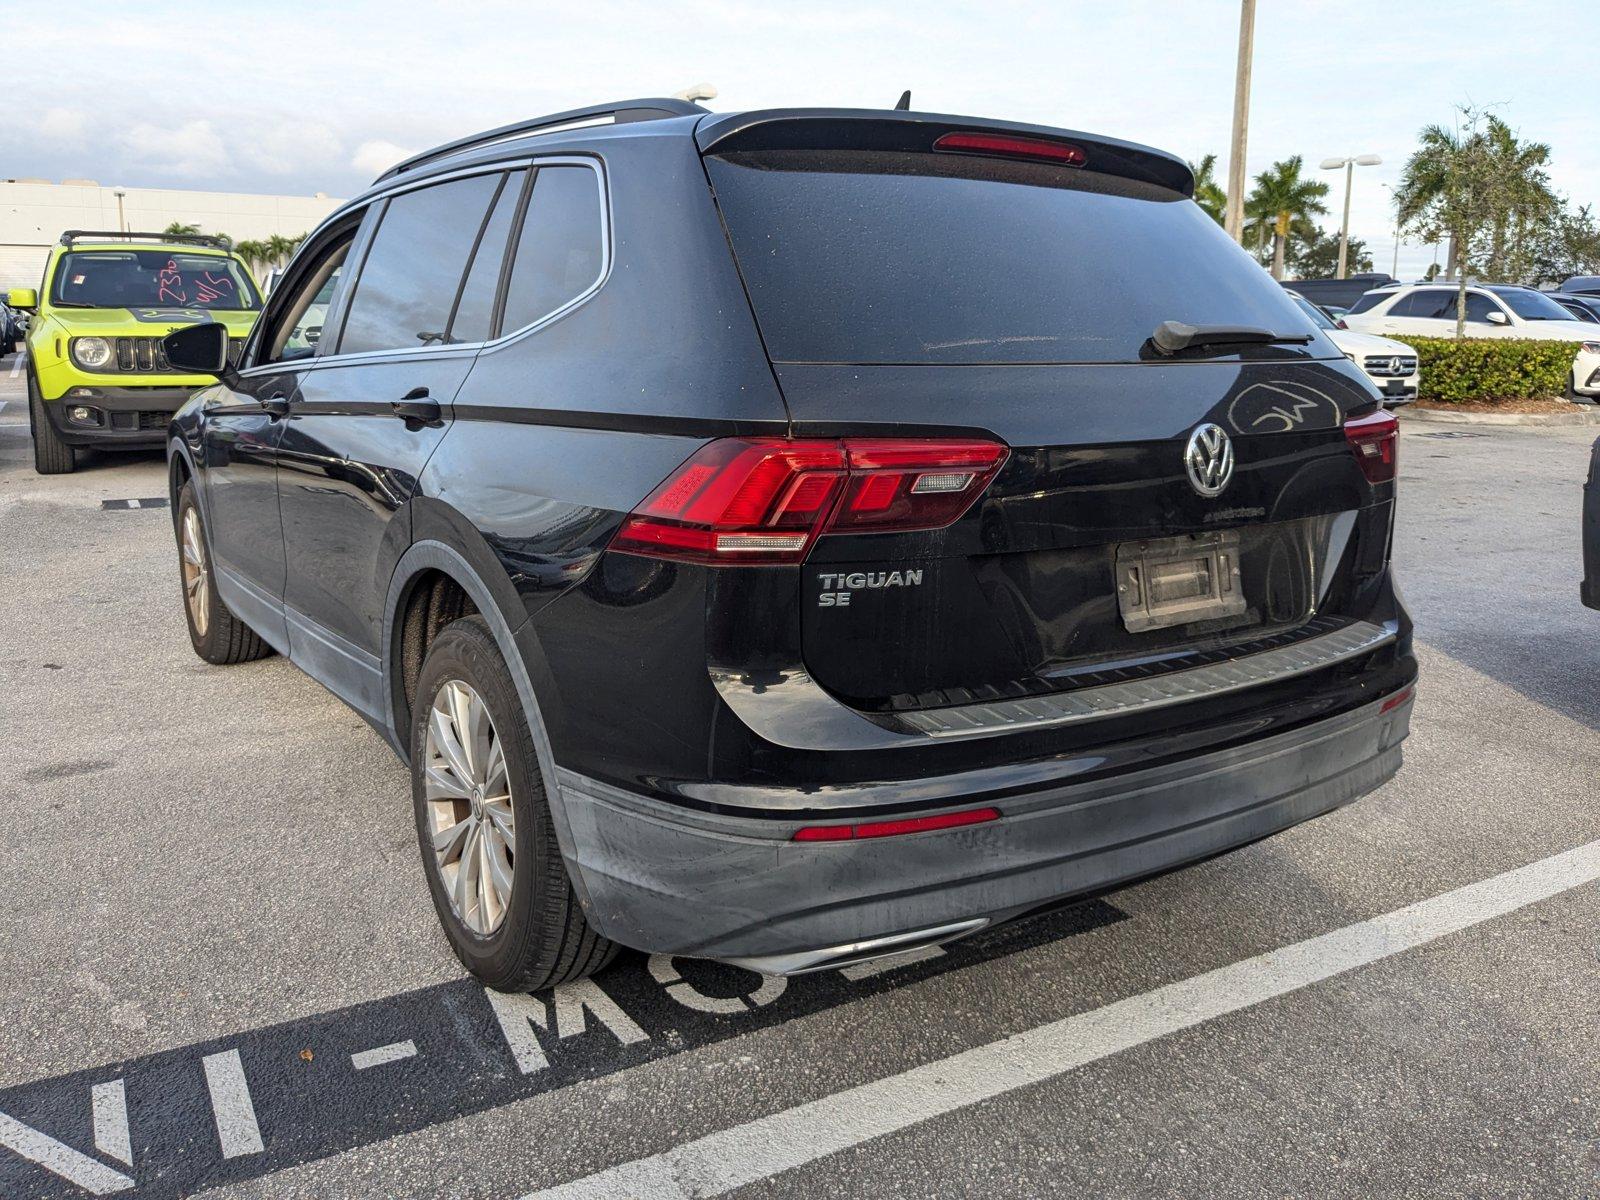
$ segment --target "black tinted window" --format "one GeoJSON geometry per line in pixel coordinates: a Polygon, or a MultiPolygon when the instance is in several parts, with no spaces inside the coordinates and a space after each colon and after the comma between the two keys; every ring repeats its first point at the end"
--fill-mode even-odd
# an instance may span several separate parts
{"type": "MultiPolygon", "coordinates": [[[[1470,322],[1488,323],[1490,313],[1503,311],[1497,303],[1489,297],[1480,293],[1469,292],[1466,297],[1466,320],[1470,322]]],[[[1455,318],[1457,305],[1456,297],[1452,296],[1440,315],[1455,318]]]]}
{"type": "Polygon", "coordinates": [[[1365,293],[1357,299],[1355,303],[1347,310],[1351,315],[1363,312],[1375,307],[1384,300],[1388,298],[1392,293],[1379,291],[1365,293]]]}
{"type": "Polygon", "coordinates": [[[490,337],[494,305],[503,266],[507,241],[524,186],[526,172],[518,171],[508,177],[486,221],[463,286],[449,334],[450,342],[475,342],[490,337]]]}
{"type": "Polygon", "coordinates": [[[1295,335],[1314,329],[1277,283],[1245,255],[1200,208],[1175,192],[1106,175],[1056,166],[927,154],[789,151],[744,153],[709,160],[709,169],[769,348],[778,360],[864,363],[1133,362],[1162,321],[1261,327],[1295,335]]]}
{"type": "Polygon", "coordinates": [[[441,343],[469,255],[501,177],[497,175],[475,176],[402,193],[390,200],[358,276],[339,349],[341,353],[421,347],[441,343]]]}
{"type": "Polygon", "coordinates": [[[1412,292],[1400,298],[1389,311],[1389,316],[1406,317],[1431,318],[1443,316],[1443,309],[1446,302],[1453,298],[1453,293],[1442,289],[1425,289],[1412,292]]]}
{"type": "Polygon", "coordinates": [[[598,280],[603,262],[604,232],[598,174],[582,166],[555,166],[538,168],[516,248],[500,330],[508,333],[540,319],[585,292],[598,280]]]}

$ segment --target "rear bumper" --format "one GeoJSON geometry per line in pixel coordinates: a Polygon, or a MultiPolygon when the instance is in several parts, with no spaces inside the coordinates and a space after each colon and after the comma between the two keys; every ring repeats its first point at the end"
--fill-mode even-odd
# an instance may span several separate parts
{"type": "Polygon", "coordinates": [[[995,799],[974,796],[949,808],[991,803],[1002,812],[1001,820],[949,830],[856,841],[793,842],[793,832],[808,821],[728,816],[697,811],[642,797],[568,771],[557,772],[570,865],[591,922],[602,934],[637,949],[727,960],[777,973],[816,969],[962,934],[1046,904],[1165,870],[1240,846],[1352,801],[1379,786],[1398,771],[1411,708],[1410,695],[1385,712],[1381,701],[1268,738],[1167,765],[995,799]]]}
{"type": "Polygon", "coordinates": [[[63,442],[76,446],[160,447],[166,444],[167,425],[172,416],[198,389],[191,387],[142,387],[74,386],[58,399],[45,401],[42,406],[48,420],[63,442]],[[91,419],[77,422],[70,417],[71,410],[80,407],[91,409],[91,419]]]}

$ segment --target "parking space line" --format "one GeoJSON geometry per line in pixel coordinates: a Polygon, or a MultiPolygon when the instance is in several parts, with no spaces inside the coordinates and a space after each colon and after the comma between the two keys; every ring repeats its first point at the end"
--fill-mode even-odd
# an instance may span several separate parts
{"type": "Polygon", "coordinates": [[[92,1119],[95,1146],[98,1150],[128,1166],[133,1164],[124,1079],[97,1084],[91,1089],[92,1119]]]}
{"type": "Polygon", "coordinates": [[[211,1098],[216,1127],[224,1158],[261,1153],[264,1146],[238,1049],[205,1056],[202,1063],[211,1098]]]}
{"type": "Polygon", "coordinates": [[[363,1070],[416,1056],[417,1050],[413,1040],[402,1041],[351,1054],[352,1067],[356,1070],[363,1070]]]}
{"type": "Polygon", "coordinates": [[[643,1195],[678,1198],[716,1196],[971,1105],[1065,1074],[1073,1069],[1373,963],[1600,879],[1600,840],[1345,928],[1294,944],[777,1113],[722,1130],[654,1156],[626,1163],[531,1195],[524,1200],[592,1200],[643,1195]]]}
{"type": "Polygon", "coordinates": [[[94,1195],[103,1195],[134,1187],[133,1179],[58,1141],[0,1112],[0,1145],[94,1195]]]}

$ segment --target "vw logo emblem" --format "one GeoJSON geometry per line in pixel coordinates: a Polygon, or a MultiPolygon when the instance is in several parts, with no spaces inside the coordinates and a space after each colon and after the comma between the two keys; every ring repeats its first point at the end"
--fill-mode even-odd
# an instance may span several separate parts
{"type": "Polygon", "coordinates": [[[1230,482],[1234,468],[1234,451],[1228,435],[1219,425],[1204,422],[1193,430],[1184,451],[1185,469],[1192,487],[1202,497],[1213,498],[1221,494],[1230,482]]]}

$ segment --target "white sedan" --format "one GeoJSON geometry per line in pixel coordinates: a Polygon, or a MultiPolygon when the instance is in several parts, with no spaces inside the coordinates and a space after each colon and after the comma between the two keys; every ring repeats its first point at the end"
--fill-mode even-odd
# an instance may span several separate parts
{"type": "Polygon", "coordinates": [[[1290,288],[1289,296],[1342,352],[1365,372],[1382,393],[1385,407],[1393,407],[1417,400],[1420,377],[1418,355],[1413,348],[1401,342],[1341,327],[1329,318],[1323,310],[1290,288]]]}

